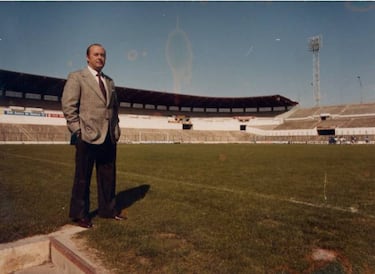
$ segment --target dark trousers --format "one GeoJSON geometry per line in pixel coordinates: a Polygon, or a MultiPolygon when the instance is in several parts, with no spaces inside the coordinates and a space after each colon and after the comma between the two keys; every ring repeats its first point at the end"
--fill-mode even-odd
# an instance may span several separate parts
{"type": "Polygon", "coordinates": [[[69,217],[73,219],[88,217],[90,208],[90,184],[93,168],[95,163],[97,184],[98,204],[98,216],[105,218],[111,218],[117,214],[115,206],[116,169],[116,143],[112,143],[108,135],[104,143],[99,145],[90,144],[78,139],[76,144],[75,165],[75,174],[70,205],[70,210],[69,217]]]}

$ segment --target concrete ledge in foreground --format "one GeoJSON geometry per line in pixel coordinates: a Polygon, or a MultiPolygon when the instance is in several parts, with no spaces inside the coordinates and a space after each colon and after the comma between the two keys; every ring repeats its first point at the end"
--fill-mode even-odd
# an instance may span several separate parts
{"type": "Polygon", "coordinates": [[[36,273],[40,274],[45,273],[74,274],[111,273],[94,260],[92,256],[88,256],[88,253],[84,247],[78,247],[72,239],[72,235],[86,229],[75,226],[67,225],[58,231],[47,235],[41,235],[19,240],[11,243],[0,244],[0,274],[7,274],[12,273],[23,274],[36,273]]]}
{"type": "Polygon", "coordinates": [[[23,239],[10,243],[0,244],[0,273],[3,274],[11,273],[15,271],[38,265],[42,264],[50,260],[50,239],[46,236],[35,236],[29,238],[23,239]]]}

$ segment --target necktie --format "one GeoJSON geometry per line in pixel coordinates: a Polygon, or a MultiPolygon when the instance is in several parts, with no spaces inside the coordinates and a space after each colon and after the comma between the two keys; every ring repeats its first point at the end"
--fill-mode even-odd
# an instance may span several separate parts
{"type": "Polygon", "coordinates": [[[105,87],[103,81],[102,81],[99,73],[96,75],[98,76],[99,84],[100,89],[105,99],[107,99],[106,96],[106,92],[105,87]]]}

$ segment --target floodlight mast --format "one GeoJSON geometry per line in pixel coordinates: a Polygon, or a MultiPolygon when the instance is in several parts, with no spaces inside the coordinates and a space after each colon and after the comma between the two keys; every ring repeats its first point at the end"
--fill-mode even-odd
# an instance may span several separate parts
{"type": "Polygon", "coordinates": [[[308,42],[308,46],[309,50],[313,53],[313,90],[314,98],[316,102],[316,106],[319,106],[321,97],[320,90],[320,68],[319,51],[322,45],[322,39],[321,35],[317,35],[319,36],[314,36],[309,38],[308,42]]]}

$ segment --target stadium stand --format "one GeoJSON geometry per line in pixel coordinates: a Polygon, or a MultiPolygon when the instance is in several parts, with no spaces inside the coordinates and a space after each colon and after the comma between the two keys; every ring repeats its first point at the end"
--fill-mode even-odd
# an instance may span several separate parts
{"type": "MultiPolygon", "coordinates": [[[[375,103],[345,105],[305,108],[299,108],[298,103],[279,95],[237,98],[220,98],[184,95],[119,87],[117,91],[120,99],[120,126],[122,130],[121,143],[234,143],[238,142],[259,143],[328,143],[328,139],[333,137],[346,143],[355,139],[357,143],[375,143],[375,103]]],[[[0,70],[0,143],[67,143],[70,138],[61,109],[60,98],[66,80],[15,72],[0,70]]]]}

